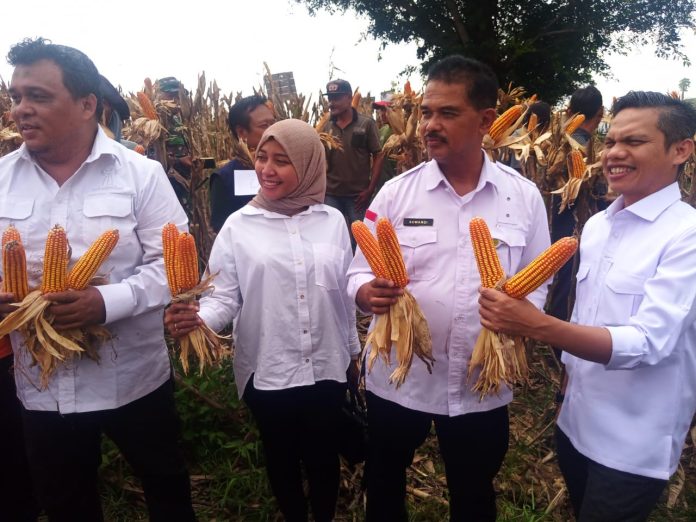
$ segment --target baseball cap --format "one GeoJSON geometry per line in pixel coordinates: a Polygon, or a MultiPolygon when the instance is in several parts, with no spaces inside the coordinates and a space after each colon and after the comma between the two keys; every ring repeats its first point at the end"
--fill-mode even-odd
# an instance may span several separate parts
{"type": "Polygon", "coordinates": [[[325,96],[336,94],[345,94],[352,95],[352,90],[351,86],[349,82],[341,79],[336,79],[328,82],[326,88],[325,96]]]}
{"type": "Polygon", "coordinates": [[[372,104],[374,109],[381,108],[387,108],[391,106],[391,102],[384,100],[380,100],[382,101],[377,101],[372,104]]]}
{"type": "Polygon", "coordinates": [[[164,92],[173,93],[178,93],[180,88],[181,84],[175,77],[165,77],[157,81],[158,86],[160,91],[164,92]]]}

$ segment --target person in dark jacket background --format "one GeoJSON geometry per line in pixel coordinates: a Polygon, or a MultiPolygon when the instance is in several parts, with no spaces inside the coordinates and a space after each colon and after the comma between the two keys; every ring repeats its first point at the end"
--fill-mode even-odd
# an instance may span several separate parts
{"type": "MultiPolygon", "coordinates": [[[[247,204],[256,194],[235,186],[235,171],[253,171],[253,163],[251,155],[246,153],[255,150],[264,131],[275,122],[274,112],[267,105],[267,100],[264,96],[254,95],[241,99],[230,107],[228,122],[233,137],[240,144],[238,153],[233,153],[233,159],[211,175],[210,185],[211,225],[215,232],[219,232],[227,217],[247,204]]],[[[253,173],[254,180],[257,175],[253,173]]]]}

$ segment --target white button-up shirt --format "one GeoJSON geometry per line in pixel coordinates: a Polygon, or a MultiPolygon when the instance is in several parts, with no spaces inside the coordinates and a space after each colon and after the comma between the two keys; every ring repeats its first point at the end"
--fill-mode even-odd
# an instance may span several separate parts
{"type": "MultiPolygon", "coordinates": [[[[468,363],[481,328],[478,307],[480,278],[473,253],[469,229],[469,221],[476,216],[484,217],[497,244],[497,251],[506,274],[513,275],[530,262],[550,244],[546,213],[541,196],[534,184],[506,166],[489,161],[486,155],[476,190],[460,197],[447,181],[435,161],[425,163],[386,183],[370,206],[365,222],[374,230],[374,219],[387,216],[395,227],[410,280],[408,288],[417,300],[428,322],[432,337],[434,363],[432,376],[421,361],[415,358],[405,382],[398,390],[387,381],[396,364],[394,357],[389,368],[379,357],[367,378],[367,389],[377,395],[414,410],[453,416],[476,411],[487,411],[512,401],[512,391],[504,386],[499,395],[490,395],[482,400],[471,389],[479,375],[476,371],[467,382],[468,363]]],[[[349,271],[349,294],[354,299],[359,288],[374,277],[359,249],[349,271]]],[[[536,306],[543,306],[546,294],[546,284],[528,297],[536,306]]]]}
{"type": "Polygon", "coordinates": [[[569,377],[565,399],[558,421],[559,426],[582,454],[599,463],[618,470],[659,479],[667,479],[676,470],[686,435],[696,407],[696,210],[680,200],[680,187],[675,183],[625,208],[621,196],[605,211],[592,217],[584,227],[581,244],[581,260],[577,276],[577,299],[571,321],[579,324],[608,327],[612,341],[612,357],[607,365],[586,361],[564,353],[563,357],[569,377]]]}
{"type": "Polygon", "coordinates": [[[59,365],[45,390],[40,389],[39,368],[33,365],[18,333],[12,333],[12,343],[15,348],[15,374],[19,398],[27,409],[73,413],[116,408],[139,398],[159,387],[170,376],[170,364],[163,334],[162,313],[164,305],[170,300],[162,259],[161,228],[169,221],[186,228],[186,217],[160,164],[127,149],[109,138],[99,128],[91,153],[78,170],[61,186],[38,166],[24,146],[0,160],[0,230],[13,223],[19,231],[26,251],[30,287],[38,287],[40,283],[45,243],[48,232],[56,223],[65,228],[72,249],[71,266],[101,233],[108,229],[118,229],[120,237],[119,242],[100,270],[110,283],[97,287],[103,296],[106,312],[106,325],[114,337],[99,348],[99,363],[84,357],[59,365]]]}
{"type": "Polygon", "coordinates": [[[216,275],[212,294],[201,299],[199,316],[213,329],[218,331],[232,321],[235,350],[234,359],[235,380],[241,397],[251,374],[256,389],[275,390],[311,384],[321,380],[346,381],[346,373],[351,357],[359,355],[360,347],[355,324],[355,305],[346,294],[346,272],[353,255],[344,218],[336,209],[319,203],[291,217],[247,205],[231,215],[220,230],[211,251],[209,272],[216,275]]]}

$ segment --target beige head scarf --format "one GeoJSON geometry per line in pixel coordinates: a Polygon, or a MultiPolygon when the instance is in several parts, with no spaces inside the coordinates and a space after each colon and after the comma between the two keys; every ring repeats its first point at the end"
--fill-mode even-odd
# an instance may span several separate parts
{"type": "Polygon", "coordinates": [[[280,144],[288,156],[298,176],[299,184],[293,192],[278,200],[268,200],[259,192],[250,203],[253,206],[289,216],[295,215],[311,205],[324,202],[326,186],[326,164],[324,148],[315,129],[305,122],[295,119],[286,119],[278,122],[269,127],[264,133],[257,148],[258,151],[268,140],[273,139],[280,144]]]}

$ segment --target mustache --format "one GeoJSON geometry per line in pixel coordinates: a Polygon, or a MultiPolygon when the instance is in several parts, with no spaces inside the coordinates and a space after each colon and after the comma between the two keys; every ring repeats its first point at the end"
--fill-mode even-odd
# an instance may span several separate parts
{"type": "Polygon", "coordinates": [[[425,139],[433,139],[441,141],[444,143],[448,143],[445,137],[440,134],[436,132],[428,132],[424,135],[425,139]]]}

